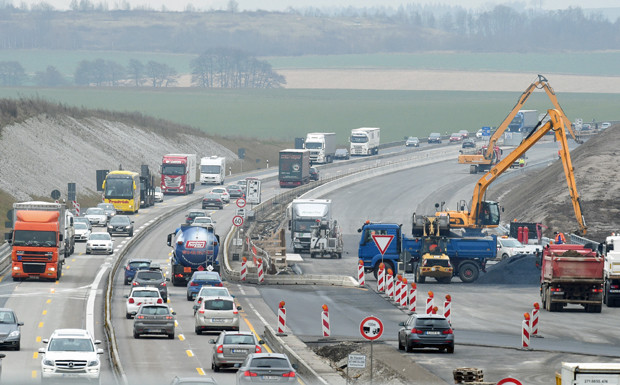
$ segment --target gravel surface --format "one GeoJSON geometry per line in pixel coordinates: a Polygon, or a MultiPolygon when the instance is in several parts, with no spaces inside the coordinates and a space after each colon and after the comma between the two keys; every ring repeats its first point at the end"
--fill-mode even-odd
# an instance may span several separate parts
{"type": "Polygon", "coordinates": [[[49,197],[52,190],[59,189],[65,198],[68,181],[77,183],[78,202],[81,194],[92,194],[96,192],[96,169],[116,170],[122,165],[122,169],[140,171],[140,164],[148,164],[151,171],[157,173],[160,167],[162,156],[167,153],[196,153],[199,157],[213,155],[222,155],[230,159],[237,159],[236,154],[211,140],[182,134],[173,139],[164,137],[140,128],[94,118],[78,120],[70,117],[52,118],[42,115],[18,124],[4,127],[0,141],[0,151],[4,163],[0,170],[0,187],[18,200],[29,200],[38,197],[49,197]]]}

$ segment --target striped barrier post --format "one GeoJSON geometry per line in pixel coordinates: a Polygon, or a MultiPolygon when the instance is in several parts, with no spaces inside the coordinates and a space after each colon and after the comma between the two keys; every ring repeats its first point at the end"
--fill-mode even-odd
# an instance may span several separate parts
{"type": "Polygon", "coordinates": [[[407,307],[408,287],[408,282],[406,278],[402,278],[401,294],[400,297],[399,303],[400,307],[406,308],[407,307]]]}
{"type": "Polygon", "coordinates": [[[449,323],[451,324],[451,297],[449,294],[445,296],[444,309],[444,316],[449,323]]]}
{"type": "Polygon", "coordinates": [[[409,294],[409,300],[408,298],[409,304],[409,310],[412,314],[416,312],[417,294],[417,284],[415,283],[411,283],[411,286],[409,294]]]}
{"type": "Polygon", "coordinates": [[[278,322],[277,335],[285,335],[286,321],[286,314],[285,303],[286,302],[282,301],[279,303],[278,314],[278,322]]]}
{"type": "Polygon", "coordinates": [[[530,326],[530,314],[528,313],[524,313],[524,319],[522,322],[522,343],[521,350],[531,350],[530,345],[530,337],[531,333],[530,326]]]}
{"type": "Polygon", "coordinates": [[[322,331],[323,337],[329,337],[331,333],[330,332],[330,327],[329,318],[328,307],[325,303],[322,307],[321,319],[322,327],[322,331]]]}
{"type": "Polygon", "coordinates": [[[427,314],[431,314],[434,304],[434,293],[431,291],[428,292],[428,297],[426,303],[425,313],[427,314]]]}
{"type": "Polygon", "coordinates": [[[264,281],[264,277],[263,264],[262,259],[257,259],[258,263],[257,267],[258,273],[258,283],[263,283],[264,281]]]}
{"type": "Polygon", "coordinates": [[[359,260],[358,267],[358,282],[360,287],[364,287],[365,285],[364,265],[364,264],[363,260],[359,260]]]}
{"type": "Polygon", "coordinates": [[[395,284],[395,288],[394,295],[392,299],[396,304],[398,304],[400,300],[401,291],[402,283],[402,274],[401,276],[400,274],[396,276],[395,284]]]}
{"type": "Polygon", "coordinates": [[[391,269],[387,269],[386,286],[386,294],[389,298],[393,297],[394,287],[393,277],[393,273],[391,269]]]}
{"type": "Polygon", "coordinates": [[[535,302],[533,305],[533,309],[531,315],[531,337],[532,337],[536,338],[541,336],[539,335],[538,334],[538,329],[539,313],[540,307],[539,303],[535,302]]]}
{"type": "Polygon", "coordinates": [[[240,273],[241,281],[245,282],[246,281],[247,271],[247,259],[248,258],[244,257],[242,259],[242,264],[240,273]]]}
{"type": "Polygon", "coordinates": [[[377,284],[378,285],[377,289],[379,293],[381,293],[385,292],[385,266],[383,262],[381,264],[380,262],[377,278],[378,279],[377,284]]]}

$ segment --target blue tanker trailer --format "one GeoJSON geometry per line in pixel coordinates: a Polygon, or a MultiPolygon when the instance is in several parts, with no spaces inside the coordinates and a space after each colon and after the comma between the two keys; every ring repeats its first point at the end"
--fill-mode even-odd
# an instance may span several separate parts
{"type": "Polygon", "coordinates": [[[176,286],[185,286],[195,271],[210,270],[219,272],[220,268],[218,258],[219,245],[220,241],[212,225],[191,226],[183,225],[174,232],[168,235],[167,239],[167,243],[173,250],[171,261],[172,284],[176,286]]]}

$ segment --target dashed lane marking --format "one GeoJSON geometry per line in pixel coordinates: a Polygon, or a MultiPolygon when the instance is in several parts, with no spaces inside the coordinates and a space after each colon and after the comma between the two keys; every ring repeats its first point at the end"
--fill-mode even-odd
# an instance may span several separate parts
{"type": "Polygon", "coordinates": [[[196,368],[196,369],[199,374],[199,375],[204,376],[205,374],[204,370],[201,368],[196,368]]]}
{"type": "Polygon", "coordinates": [[[186,353],[188,357],[194,357],[194,355],[192,351],[190,350],[186,350],[186,353]]]}

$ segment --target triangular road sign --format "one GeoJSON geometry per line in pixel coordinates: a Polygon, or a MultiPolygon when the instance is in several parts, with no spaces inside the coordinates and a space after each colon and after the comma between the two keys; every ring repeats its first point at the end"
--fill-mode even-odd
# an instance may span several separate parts
{"type": "Polygon", "coordinates": [[[382,256],[384,255],[387,249],[394,237],[393,235],[379,235],[373,234],[372,237],[374,241],[382,256]]]}

